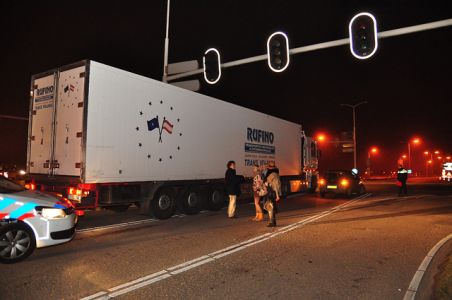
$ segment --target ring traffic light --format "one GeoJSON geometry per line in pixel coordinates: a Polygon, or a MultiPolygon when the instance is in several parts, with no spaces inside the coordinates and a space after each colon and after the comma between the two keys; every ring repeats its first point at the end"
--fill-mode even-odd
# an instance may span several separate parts
{"type": "Polygon", "coordinates": [[[281,72],[285,70],[288,66],[290,61],[289,48],[289,43],[288,38],[286,34],[282,32],[275,32],[268,38],[267,43],[267,52],[268,64],[271,70],[275,72],[281,72]]]}
{"type": "Polygon", "coordinates": [[[209,48],[211,49],[206,50],[205,55],[204,53],[203,59],[204,77],[206,82],[210,84],[214,84],[218,82],[221,76],[221,61],[220,54],[218,50],[214,48],[209,48]]]}
{"type": "Polygon", "coordinates": [[[349,30],[350,48],[351,52],[356,58],[361,59],[367,59],[374,55],[378,47],[377,26],[377,22],[375,18],[372,14],[365,12],[356,15],[352,18],[349,24],[349,30]]]}

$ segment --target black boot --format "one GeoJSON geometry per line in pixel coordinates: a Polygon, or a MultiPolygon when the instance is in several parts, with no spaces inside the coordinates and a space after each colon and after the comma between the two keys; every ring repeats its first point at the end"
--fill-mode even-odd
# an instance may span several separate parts
{"type": "Polygon", "coordinates": [[[266,226],[269,227],[276,227],[276,220],[275,219],[271,219],[268,225],[266,226]]]}

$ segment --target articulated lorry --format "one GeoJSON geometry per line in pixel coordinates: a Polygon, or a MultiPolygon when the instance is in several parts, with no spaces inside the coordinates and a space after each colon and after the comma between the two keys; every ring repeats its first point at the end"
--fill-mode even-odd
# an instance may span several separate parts
{"type": "Polygon", "coordinates": [[[202,209],[219,210],[225,202],[224,177],[227,161],[236,160],[237,173],[248,177],[252,177],[252,165],[275,162],[280,171],[284,195],[316,188],[318,153],[315,141],[305,136],[300,125],[197,93],[193,92],[93,61],[86,60],[32,76],[27,166],[34,187],[42,191],[57,193],[75,203],[77,208],[109,207],[118,210],[124,210],[132,204],[139,206],[142,213],[150,214],[158,218],[170,218],[177,209],[187,214],[195,214],[202,209]]]}

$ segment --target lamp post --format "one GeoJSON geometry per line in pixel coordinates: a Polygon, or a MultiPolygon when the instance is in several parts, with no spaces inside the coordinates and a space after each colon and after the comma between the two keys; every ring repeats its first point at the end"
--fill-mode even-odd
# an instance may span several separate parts
{"type": "Polygon", "coordinates": [[[169,34],[170,14],[170,0],[167,0],[167,6],[166,25],[165,39],[164,50],[164,61],[162,81],[166,83],[167,82],[168,72],[168,62],[169,42],[169,34]]]}
{"type": "Polygon", "coordinates": [[[411,140],[408,143],[408,168],[411,169],[411,143],[416,144],[416,145],[420,143],[420,139],[419,138],[415,138],[411,140]]]}
{"type": "Polygon", "coordinates": [[[374,154],[378,153],[378,148],[376,147],[371,147],[368,151],[368,163],[367,161],[368,167],[368,175],[370,179],[371,176],[371,154],[374,154]]]}
{"type": "Polygon", "coordinates": [[[363,104],[367,104],[369,102],[365,101],[363,101],[361,102],[353,105],[351,104],[341,104],[341,106],[344,106],[352,108],[353,114],[353,140],[354,158],[354,168],[357,169],[357,150],[356,127],[356,116],[355,109],[359,106],[363,104]]]}

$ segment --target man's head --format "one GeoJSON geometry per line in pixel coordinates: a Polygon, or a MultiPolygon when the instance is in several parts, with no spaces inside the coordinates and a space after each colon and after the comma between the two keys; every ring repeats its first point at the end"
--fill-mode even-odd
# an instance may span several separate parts
{"type": "Polygon", "coordinates": [[[227,167],[228,168],[235,169],[235,161],[231,161],[233,160],[229,161],[228,160],[227,167]]]}

